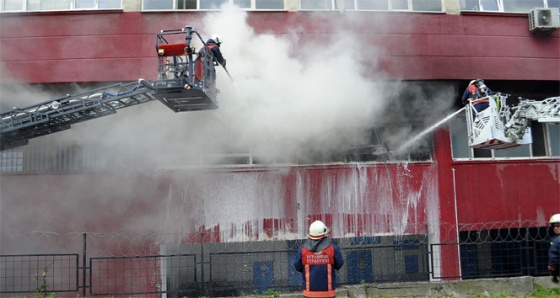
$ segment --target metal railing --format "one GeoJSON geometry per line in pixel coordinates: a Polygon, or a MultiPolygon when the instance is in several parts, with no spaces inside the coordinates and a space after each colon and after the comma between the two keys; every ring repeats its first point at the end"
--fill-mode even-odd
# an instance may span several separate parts
{"type": "Polygon", "coordinates": [[[79,285],[79,267],[78,254],[24,254],[20,255],[0,255],[0,293],[25,293],[46,291],[53,292],[77,292],[79,285]]]}
{"type": "MultiPolygon", "coordinates": [[[[121,296],[140,295],[147,297],[165,294],[175,297],[224,296],[233,296],[265,293],[272,290],[280,292],[297,291],[302,287],[302,274],[294,270],[293,261],[304,240],[284,240],[233,242],[224,243],[210,242],[210,237],[173,237],[155,234],[137,235],[83,235],[82,254],[0,254],[0,294],[7,294],[47,292],[70,292],[84,296],[121,296]],[[86,249],[86,238],[90,240],[86,249]]],[[[546,227],[534,228],[511,228],[504,230],[484,230],[460,232],[461,243],[431,243],[427,234],[409,235],[362,236],[332,239],[344,255],[345,265],[336,274],[337,285],[345,285],[367,283],[425,281],[547,275],[546,266],[548,260],[549,232],[546,227]]],[[[77,233],[59,238],[65,245],[58,245],[58,250],[70,249],[79,250],[81,246],[68,244],[77,241],[77,233]]],[[[54,238],[47,238],[44,234],[40,239],[54,244],[54,238]]],[[[8,242],[16,239],[21,240],[3,235],[8,242]]]]}

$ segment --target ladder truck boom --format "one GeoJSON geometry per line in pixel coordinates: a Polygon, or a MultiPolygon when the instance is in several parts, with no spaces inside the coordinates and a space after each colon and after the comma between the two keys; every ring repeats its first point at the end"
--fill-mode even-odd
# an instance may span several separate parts
{"type": "Polygon", "coordinates": [[[155,100],[154,94],[148,89],[135,83],[118,84],[96,89],[79,94],[47,101],[23,108],[15,108],[11,111],[0,114],[0,149],[4,150],[26,145],[29,139],[69,129],[74,124],[113,114],[119,109],[155,100]]]}
{"type": "Polygon", "coordinates": [[[68,95],[22,108],[14,108],[9,111],[0,113],[0,151],[14,148],[28,144],[29,139],[46,135],[69,129],[74,124],[105,116],[114,114],[120,109],[157,100],[175,112],[195,111],[217,109],[218,105],[216,98],[219,90],[215,87],[216,75],[213,55],[205,46],[205,42],[197,31],[190,26],[181,29],[171,30],[163,30],[156,35],[156,49],[158,57],[158,79],[154,81],[140,79],[136,82],[129,82],[110,85],[74,95],[68,95]],[[193,38],[197,37],[203,46],[197,51],[193,44],[193,38]]]}

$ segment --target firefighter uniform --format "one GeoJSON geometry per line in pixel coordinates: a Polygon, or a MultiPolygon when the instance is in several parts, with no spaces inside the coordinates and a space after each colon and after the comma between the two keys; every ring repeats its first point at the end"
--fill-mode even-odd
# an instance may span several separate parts
{"type": "Polygon", "coordinates": [[[548,269],[552,278],[552,282],[557,283],[559,282],[560,270],[560,214],[554,214],[550,220],[550,224],[555,234],[551,239],[551,245],[549,249],[549,254],[548,269]]]}
{"type": "Polygon", "coordinates": [[[298,252],[294,265],[297,271],[302,272],[304,284],[303,297],[336,297],[336,271],[340,269],[344,263],[342,255],[338,247],[332,243],[330,238],[327,237],[328,228],[320,221],[315,221],[310,227],[309,237],[305,242],[298,252]]]}

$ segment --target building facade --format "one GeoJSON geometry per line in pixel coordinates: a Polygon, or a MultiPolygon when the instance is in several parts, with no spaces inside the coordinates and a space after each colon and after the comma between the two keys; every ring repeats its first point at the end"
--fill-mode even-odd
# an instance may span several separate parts
{"type": "MultiPolygon", "coordinates": [[[[560,212],[560,128],[555,124],[533,123],[533,144],[506,151],[468,148],[464,114],[436,127],[429,127],[461,107],[460,98],[469,80],[481,78],[494,90],[539,100],[560,95],[560,37],[557,31],[542,35],[530,33],[527,12],[531,7],[559,8],[559,1],[360,1],[253,0],[249,1],[22,1],[4,0],[0,17],[0,42],[2,69],[2,111],[112,83],[157,78],[154,36],[158,31],[193,26],[205,37],[217,31],[226,39],[222,47],[233,82],[222,72],[218,74],[221,108],[215,112],[172,113],[154,102],[77,126],[68,131],[33,139],[28,146],[2,151],[0,226],[3,232],[49,231],[63,235],[71,232],[108,233],[152,233],[179,235],[206,233],[206,242],[256,241],[305,238],[308,224],[317,219],[325,220],[335,238],[382,235],[428,235],[431,243],[460,242],[461,235],[492,230],[545,227],[551,215],[560,212]],[[254,116],[252,109],[266,115],[269,110],[255,102],[227,100],[254,96],[250,84],[272,86],[251,100],[263,100],[276,92],[285,105],[310,102],[299,110],[288,110],[278,122],[262,121],[243,126],[240,121],[254,116]],[[325,145],[308,145],[326,130],[305,130],[315,124],[315,114],[334,107],[337,112],[317,119],[332,132],[340,125],[330,124],[328,118],[360,125],[351,118],[373,116],[367,126],[360,127],[360,141],[335,134],[317,140],[325,145]],[[320,89],[332,89],[346,105],[333,105],[315,98],[320,89]],[[392,155],[382,149],[391,149],[426,133],[407,153],[392,155]],[[330,147],[334,137],[349,146],[330,147]],[[263,133],[259,123],[278,125],[263,133]],[[384,84],[361,89],[363,81],[384,84]],[[306,126],[284,132],[289,123],[306,126]],[[361,108],[381,111],[368,114],[360,113],[361,108]],[[365,93],[370,102],[354,101],[365,93]],[[185,131],[201,133],[186,138],[185,131]],[[308,133],[294,138],[296,130],[308,133]]],[[[457,276],[459,267],[445,267],[442,260],[432,268],[445,276],[457,276]]],[[[3,254],[22,250],[15,244],[5,240],[0,250],[3,254]]],[[[441,248],[440,254],[457,262],[458,253],[441,248]]],[[[169,241],[180,241],[189,237],[178,236],[169,241]]],[[[28,245],[23,251],[39,249],[28,245]]]]}

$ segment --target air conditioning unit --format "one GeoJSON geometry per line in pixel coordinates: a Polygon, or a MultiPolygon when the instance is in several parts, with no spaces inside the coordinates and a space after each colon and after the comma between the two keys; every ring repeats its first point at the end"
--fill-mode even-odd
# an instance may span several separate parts
{"type": "Polygon", "coordinates": [[[558,8],[535,8],[529,11],[529,28],[531,32],[545,32],[550,33],[560,28],[560,17],[558,8]]]}

